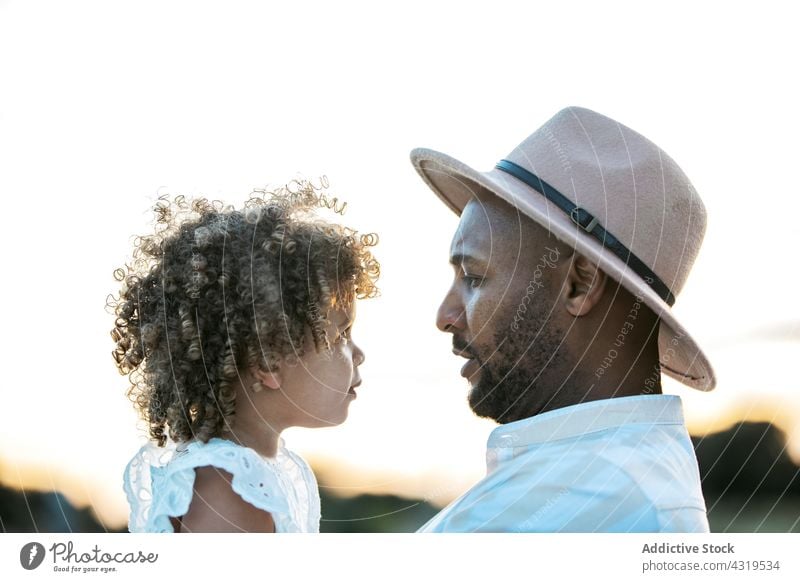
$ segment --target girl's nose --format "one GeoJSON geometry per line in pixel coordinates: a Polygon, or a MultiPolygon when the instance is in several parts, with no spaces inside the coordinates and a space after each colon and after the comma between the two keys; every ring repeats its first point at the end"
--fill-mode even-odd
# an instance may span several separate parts
{"type": "Polygon", "coordinates": [[[365,354],[358,345],[354,344],[353,357],[353,362],[356,367],[360,366],[365,360],[365,354]]]}

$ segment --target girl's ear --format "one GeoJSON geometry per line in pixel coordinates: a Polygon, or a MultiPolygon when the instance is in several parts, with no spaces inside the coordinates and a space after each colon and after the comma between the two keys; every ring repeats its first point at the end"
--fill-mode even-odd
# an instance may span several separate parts
{"type": "Polygon", "coordinates": [[[608,277],[598,266],[583,256],[576,253],[572,262],[569,267],[567,278],[566,294],[564,300],[567,311],[575,317],[585,316],[601,301],[608,277]]]}
{"type": "Polygon", "coordinates": [[[256,367],[253,371],[253,374],[255,378],[263,387],[275,390],[280,389],[282,381],[280,370],[272,372],[266,372],[256,367]]]}

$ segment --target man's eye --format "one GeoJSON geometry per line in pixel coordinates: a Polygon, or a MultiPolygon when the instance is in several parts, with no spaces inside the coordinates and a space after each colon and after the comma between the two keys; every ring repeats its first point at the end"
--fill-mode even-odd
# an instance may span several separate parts
{"type": "Polygon", "coordinates": [[[473,289],[479,287],[482,281],[482,278],[470,275],[464,274],[461,277],[465,284],[469,287],[473,289]]]}

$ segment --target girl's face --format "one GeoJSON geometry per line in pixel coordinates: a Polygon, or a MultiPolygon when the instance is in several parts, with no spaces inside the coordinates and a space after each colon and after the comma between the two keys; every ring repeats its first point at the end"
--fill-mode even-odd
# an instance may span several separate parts
{"type": "Polygon", "coordinates": [[[356,398],[356,390],[361,381],[358,368],[365,359],[364,354],[354,341],[351,334],[355,316],[355,300],[350,308],[332,310],[328,317],[329,323],[325,328],[331,347],[330,352],[317,352],[314,346],[311,332],[307,330],[304,356],[292,362],[284,362],[281,367],[280,391],[285,398],[292,426],[321,427],[341,424],[347,417],[349,404],[356,398]]]}

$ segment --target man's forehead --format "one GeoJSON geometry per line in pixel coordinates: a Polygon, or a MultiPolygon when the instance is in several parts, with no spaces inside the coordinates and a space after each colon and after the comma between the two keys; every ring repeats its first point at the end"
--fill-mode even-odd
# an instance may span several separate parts
{"type": "Polygon", "coordinates": [[[519,236],[520,228],[520,220],[525,217],[518,217],[516,211],[504,202],[491,195],[481,195],[474,198],[467,203],[462,212],[458,227],[454,234],[451,245],[451,254],[474,254],[478,252],[489,252],[497,243],[514,236],[519,236]]]}
{"type": "Polygon", "coordinates": [[[471,255],[482,252],[491,248],[492,239],[495,235],[494,228],[486,213],[480,206],[469,203],[465,208],[451,242],[450,252],[451,256],[460,255],[471,255]]]}
{"type": "Polygon", "coordinates": [[[491,255],[495,256],[511,249],[530,249],[547,243],[550,235],[548,230],[502,200],[490,194],[485,194],[474,198],[466,205],[461,215],[461,219],[452,239],[450,250],[451,258],[455,256],[470,256],[486,260],[491,255]]]}

